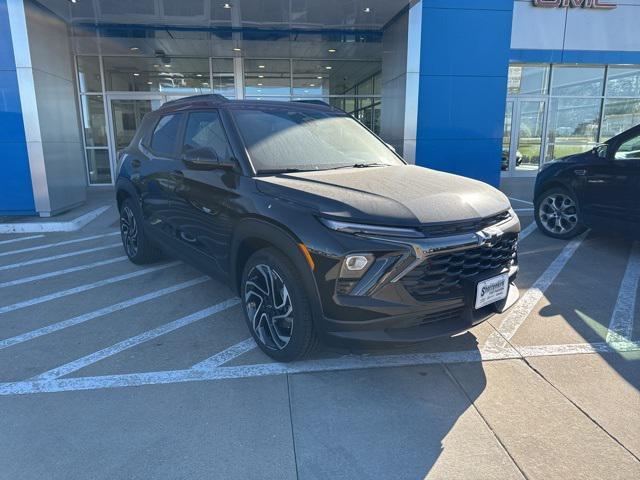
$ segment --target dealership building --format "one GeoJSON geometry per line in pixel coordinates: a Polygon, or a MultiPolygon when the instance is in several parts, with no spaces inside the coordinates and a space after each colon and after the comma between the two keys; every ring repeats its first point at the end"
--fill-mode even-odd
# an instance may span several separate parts
{"type": "Polygon", "coordinates": [[[112,187],[117,173],[117,152],[129,143],[144,114],[170,100],[200,93],[218,93],[231,99],[296,100],[322,100],[350,113],[396,149],[408,162],[479,179],[497,186],[502,178],[533,177],[542,163],[567,154],[586,150],[640,122],[640,0],[229,0],[0,0],[0,215],[54,215],[84,203],[88,186],[112,187]]]}

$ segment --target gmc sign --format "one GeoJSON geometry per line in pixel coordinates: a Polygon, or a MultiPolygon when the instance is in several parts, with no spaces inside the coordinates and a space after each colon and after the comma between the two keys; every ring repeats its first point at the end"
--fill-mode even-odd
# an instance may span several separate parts
{"type": "Polygon", "coordinates": [[[617,8],[615,4],[598,0],[533,0],[533,4],[535,7],[554,8],[576,7],[598,9],[612,9],[617,8]]]}

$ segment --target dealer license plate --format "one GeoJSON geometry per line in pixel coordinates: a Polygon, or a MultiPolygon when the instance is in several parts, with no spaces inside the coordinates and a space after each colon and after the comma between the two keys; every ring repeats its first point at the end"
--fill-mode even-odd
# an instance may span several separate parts
{"type": "Polygon", "coordinates": [[[487,279],[478,283],[476,289],[476,297],[475,308],[478,309],[492,303],[503,299],[507,296],[509,285],[509,278],[507,273],[487,279]]]}

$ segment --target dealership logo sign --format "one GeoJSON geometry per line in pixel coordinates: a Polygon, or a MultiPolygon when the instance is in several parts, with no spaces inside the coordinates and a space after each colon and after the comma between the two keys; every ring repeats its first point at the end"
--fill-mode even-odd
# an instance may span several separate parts
{"type": "Polygon", "coordinates": [[[533,0],[533,4],[535,7],[554,8],[576,7],[598,9],[612,9],[617,8],[615,4],[601,0],[533,0]]]}

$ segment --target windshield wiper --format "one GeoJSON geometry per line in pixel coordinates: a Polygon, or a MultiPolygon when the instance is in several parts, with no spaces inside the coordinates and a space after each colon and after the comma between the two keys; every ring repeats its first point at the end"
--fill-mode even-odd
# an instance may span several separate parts
{"type": "Polygon", "coordinates": [[[390,164],[384,163],[378,163],[375,162],[371,163],[357,163],[349,165],[340,166],[327,169],[328,170],[333,170],[351,168],[365,168],[374,167],[391,166],[390,164]]]}
{"type": "Polygon", "coordinates": [[[273,174],[290,173],[303,172],[310,171],[312,170],[308,170],[296,168],[284,168],[282,169],[262,169],[257,171],[258,176],[259,175],[266,174],[273,174]]]}

